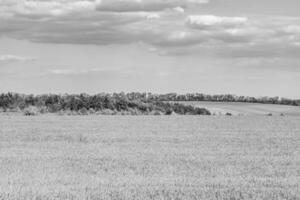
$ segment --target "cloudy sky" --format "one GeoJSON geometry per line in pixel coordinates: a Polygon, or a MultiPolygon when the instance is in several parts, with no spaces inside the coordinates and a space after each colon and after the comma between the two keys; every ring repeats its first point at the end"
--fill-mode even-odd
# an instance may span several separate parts
{"type": "Polygon", "coordinates": [[[256,96],[282,96],[300,99],[300,0],[294,0],[0,0],[0,92],[45,93],[85,93],[145,91],[157,93],[176,92],[180,93],[199,92],[214,94],[227,93],[256,96]]]}

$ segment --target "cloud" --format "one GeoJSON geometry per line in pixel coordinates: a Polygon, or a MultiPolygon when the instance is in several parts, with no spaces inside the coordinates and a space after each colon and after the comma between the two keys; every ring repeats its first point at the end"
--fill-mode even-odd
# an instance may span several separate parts
{"type": "Polygon", "coordinates": [[[211,15],[194,15],[192,16],[188,16],[187,19],[186,24],[191,27],[193,28],[200,29],[221,28],[235,28],[246,24],[248,20],[247,18],[243,17],[222,17],[211,15]]]}
{"type": "Polygon", "coordinates": [[[4,64],[10,63],[21,62],[25,62],[34,60],[34,58],[25,57],[13,55],[0,55],[0,63],[6,63],[4,64]]]}
{"type": "Polygon", "coordinates": [[[273,19],[263,18],[259,16],[250,19],[243,17],[230,17],[206,15],[194,15],[192,16],[187,16],[185,23],[186,27],[181,29],[180,31],[170,33],[161,41],[155,44],[161,48],[156,48],[156,52],[161,55],[168,56],[179,56],[194,55],[206,57],[240,58],[243,57],[255,58],[266,57],[280,57],[299,58],[300,48],[300,34],[299,30],[300,18],[277,17],[273,19]]]}
{"type": "Polygon", "coordinates": [[[104,68],[92,68],[82,69],[62,68],[57,68],[59,69],[54,69],[46,71],[38,75],[38,76],[47,77],[98,77],[96,78],[102,77],[105,79],[109,77],[120,78],[137,77],[144,74],[139,70],[132,69],[126,68],[127,69],[121,68],[110,69],[104,68]]]}
{"type": "Polygon", "coordinates": [[[205,0],[42,0],[1,0],[0,5],[0,37],[8,37],[16,39],[29,40],[33,42],[50,43],[85,44],[101,45],[118,44],[143,43],[155,49],[161,55],[209,54],[217,56],[226,54],[233,57],[238,56],[243,53],[255,56],[259,54],[269,56],[296,56],[296,53],[290,52],[289,49],[297,50],[300,45],[300,18],[276,17],[272,19],[263,16],[251,17],[239,16],[189,15],[191,8],[209,2],[205,0]],[[276,48],[285,49],[280,53],[276,53],[276,48]]]}
{"type": "Polygon", "coordinates": [[[187,7],[191,5],[192,4],[199,4],[208,3],[208,0],[103,0],[99,2],[97,6],[97,10],[101,11],[118,12],[126,12],[147,11],[161,11],[166,9],[170,9],[178,7],[187,7]]]}
{"type": "Polygon", "coordinates": [[[37,19],[41,20],[42,19],[46,19],[50,17],[55,17],[64,15],[76,12],[85,12],[95,10],[97,1],[89,0],[43,0],[45,1],[39,0],[2,0],[0,4],[0,9],[1,13],[0,16],[5,17],[12,17],[37,19]]]}
{"type": "Polygon", "coordinates": [[[107,12],[113,12],[117,13],[126,12],[152,12],[163,11],[167,9],[191,7],[192,6],[204,4],[209,2],[209,0],[1,0],[0,5],[0,16],[7,18],[12,17],[16,17],[32,19],[46,20],[52,17],[64,16],[70,14],[76,13],[107,12]]]}
{"type": "MultiPolygon", "coordinates": [[[[88,44],[93,44],[98,45],[132,43],[142,41],[149,43],[148,38],[155,36],[154,30],[149,30],[154,26],[159,28],[157,24],[165,23],[166,18],[176,16],[178,10],[167,10],[160,12],[150,12],[141,10],[137,10],[133,12],[111,12],[96,10],[97,4],[110,4],[119,3],[119,1],[110,1],[76,0],[72,1],[68,0],[55,0],[51,1],[27,0],[4,0],[0,5],[0,37],[4,36],[17,39],[26,39],[34,42],[55,43],[88,44]],[[154,21],[159,20],[159,22],[154,21]]],[[[178,2],[187,4],[188,1],[169,1],[140,1],[144,6],[162,5],[178,5],[178,2]]]]}
{"type": "Polygon", "coordinates": [[[295,34],[300,34],[300,25],[288,25],[288,26],[284,28],[284,30],[286,33],[295,34]]]}
{"type": "Polygon", "coordinates": [[[183,14],[185,11],[182,7],[176,7],[172,9],[176,11],[183,14]]]}
{"type": "Polygon", "coordinates": [[[91,73],[104,72],[108,71],[112,71],[113,70],[102,69],[98,69],[94,68],[96,69],[81,69],[77,70],[73,69],[55,69],[51,70],[46,74],[57,75],[82,75],[91,73]]]}

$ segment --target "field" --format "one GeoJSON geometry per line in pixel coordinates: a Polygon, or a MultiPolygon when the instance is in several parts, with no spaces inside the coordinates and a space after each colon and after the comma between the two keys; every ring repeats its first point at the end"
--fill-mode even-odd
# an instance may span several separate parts
{"type": "Polygon", "coordinates": [[[2,116],[0,118],[0,199],[79,199],[129,199],[178,199],[277,199],[300,200],[300,117],[258,116],[235,116],[231,117],[223,116],[57,116],[47,115],[27,117],[23,116],[2,116]]]}
{"type": "Polygon", "coordinates": [[[206,108],[216,115],[223,115],[227,113],[230,113],[234,115],[265,115],[269,114],[276,115],[280,115],[282,114],[286,116],[300,116],[300,106],[290,106],[284,105],[268,104],[252,103],[230,102],[213,102],[203,101],[199,101],[197,102],[182,102],[183,104],[197,106],[206,108]]]}

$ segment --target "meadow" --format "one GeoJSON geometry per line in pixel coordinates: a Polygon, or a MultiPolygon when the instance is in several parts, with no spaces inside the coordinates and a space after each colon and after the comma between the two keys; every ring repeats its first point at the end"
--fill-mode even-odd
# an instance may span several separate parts
{"type": "Polygon", "coordinates": [[[77,200],[88,199],[92,200],[101,199],[138,199],[142,200],[155,199],[209,199],[213,200],[222,199],[273,199],[300,200],[300,117],[281,116],[60,116],[54,115],[28,116],[0,115],[0,199],[7,200],[24,199],[72,199],[77,200]]]}
{"type": "Polygon", "coordinates": [[[230,113],[234,115],[266,115],[270,114],[280,116],[278,115],[293,116],[300,116],[300,106],[283,105],[273,104],[252,103],[236,102],[223,102],[201,101],[190,101],[188,102],[180,102],[185,105],[189,105],[201,107],[208,109],[212,114],[219,115],[223,115],[227,113],[230,113]]]}

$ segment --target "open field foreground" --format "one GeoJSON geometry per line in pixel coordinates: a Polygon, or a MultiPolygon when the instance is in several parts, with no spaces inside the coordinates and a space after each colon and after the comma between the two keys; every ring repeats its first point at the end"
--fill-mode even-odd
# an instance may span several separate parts
{"type": "Polygon", "coordinates": [[[194,106],[201,107],[208,109],[212,114],[219,115],[223,115],[227,113],[230,113],[234,115],[266,115],[268,114],[277,115],[277,116],[282,114],[286,116],[299,116],[300,118],[300,106],[291,106],[285,105],[269,104],[253,103],[231,102],[218,102],[200,101],[197,101],[193,102],[180,102],[186,105],[190,105],[194,106]]]}
{"type": "Polygon", "coordinates": [[[215,116],[59,116],[43,115],[30,117],[20,116],[0,116],[0,199],[74,199],[78,200],[87,199],[93,200],[100,199],[186,199],[277,199],[300,200],[300,117],[293,117],[241,116],[237,117],[215,116]]]}

